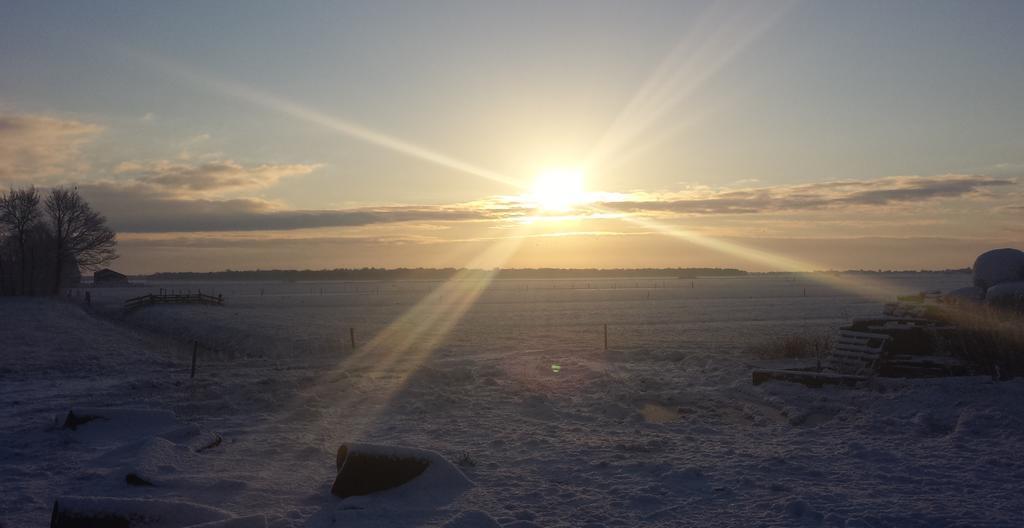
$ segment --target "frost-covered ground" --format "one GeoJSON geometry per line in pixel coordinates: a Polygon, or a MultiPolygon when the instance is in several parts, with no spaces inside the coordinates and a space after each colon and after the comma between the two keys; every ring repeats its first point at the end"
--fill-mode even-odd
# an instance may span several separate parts
{"type": "MultiPolygon", "coordinates": [[[[6,527],[45,525],[55,496],[151,497],[215,506],[239,515],[264,514],[270,526],[1024,526],[1024,420],[1020,412],[1024,383],[972,378],[933,380],[879,380],[862,389],[809,389],[780,382],[751,386],[750,368],[768,364],[743,354],[746,346],[773,335],[828,331],[852,317],[879,313],[881,299],[865,299],[801,278],[755,277],[735,279],[583,281],[500,281],[481,291],[479,284],[375,283],[166,284],[93,291],[95,316],[72,304],[43,300],[0,300],[0,522],[6,527]],[[434,450],[460,466],[474,486],[421,501],[397,501],[393,496],[339,500],[330,495],[336,448],[344,441],[407,445],[434,450]],[[227,306],[155,306],[118,318],[122,299],[161,288],[223,293],[227,306]],[[87,424],[74,432],[53,427],[53,417],[73,408],[152,409],[147,413],[119,411],[109,423],[87,424]],[[196,380],[187,378],[192,339],[202,343],[196,380]],[[152,481],[153,487],[126,486],[128,472],[152,481]],[[356,328],[357,351],[348,346],[348,328],[356,328]],[[602,349],[604,323],[609,325],[609,352],[602,349]],[[198,452],[219,434],[221,445],[198,452]]],[[[889,278],[894,293],[960,287],[969,281],[962,275],[910,275],[889,278]]]]}

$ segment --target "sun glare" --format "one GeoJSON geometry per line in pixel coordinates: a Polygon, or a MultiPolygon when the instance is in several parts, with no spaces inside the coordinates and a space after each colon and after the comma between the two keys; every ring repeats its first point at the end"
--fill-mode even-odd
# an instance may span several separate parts
{"type": "Polygon", "coordinates": [[[582,170],[573,168],[554,168],[541,171],[535,178],[529,197],[530,201],[543,211],[558,211],[565,212],[586,201],[586,194],[584,190],[584,175],[582,170]]]}

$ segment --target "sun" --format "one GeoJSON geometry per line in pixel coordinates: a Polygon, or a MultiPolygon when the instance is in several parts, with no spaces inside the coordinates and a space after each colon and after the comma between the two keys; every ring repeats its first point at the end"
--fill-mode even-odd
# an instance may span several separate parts
{"type": "Polygon", "coordinates": [[[584,188],[584,174],[582,170],[574,168],[552,168],[541,171],[536,177],[528,197],[530,202],[534,204],[543,211],[556,211],[565,212],[586,201],[586,194],[584,188]]]}

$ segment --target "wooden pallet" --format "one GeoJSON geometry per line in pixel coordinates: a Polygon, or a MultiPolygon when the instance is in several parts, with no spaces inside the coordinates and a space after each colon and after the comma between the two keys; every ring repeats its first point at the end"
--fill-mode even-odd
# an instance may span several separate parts
{"type": "Polygon", "coordinates": [[[885,344],[891,339],[889,335],[847,330],[840,330],[832,351],[821,370],[815,368],[797,369],[755,370],[752,374],[752,383],[756,385],[772,380],[800,383],[810,387],[820,387],[826,385],[839,385],[850,386],[857,385],[876,373],[885,344]]]}

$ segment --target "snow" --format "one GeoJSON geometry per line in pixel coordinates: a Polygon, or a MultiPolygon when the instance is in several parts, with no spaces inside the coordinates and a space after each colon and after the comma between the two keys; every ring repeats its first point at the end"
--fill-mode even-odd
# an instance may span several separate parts
{"type": "Polygon", "coordinates": [[[974,274],[974,285],[984,289],[988,289],[1001,283],[1024,280],[1024,252],[1011,248],[989,250],[977,257],[973,266],[974,274]]]}
{"type": "MultiPolygon", "coordinates": [[[[379,526],[1017,526],[1024,524],[1024,462],[1019,455],[1024,437],[1024,382],[973,377],[926,380],[875,380],[862,389],[817,388],[774,382],[752,387],[751,369],[792,367],[793,361],[758,361],[745,353],[746,346],[772,336],[829,331],[853,317],[879,314],[885,299],[864,298],[800,277],[763,277],[688,281],[501,281],[484,291],[440,340],[441,320],[425,331],[413,320],[402,320],[401,357],[371,343],[376,335],[423,299],[430,299],[429,314],[447,314],[471,285],[444,293],[446,301],[427,297],[436,283],[164,284],[93,292],[95,315],[72,303],[34,299],[0,299],[0,525],[43,527],[58,496],[179,502],[218,509],[241,523],[265,521],[270,527],[379,526]],[[342,499],[330,495],[338,446],[349,442],[418,448],[434,453],[473,484],[452,487],[427,475],[386,493],[342,499]],[[118,302],[161,287],[223,292],[227,306],[154,306],[120,318],[118,302]],[[108,416],[71,430],[60,427],[70,410],[108,416]],[[202,342],[195,380],[190,380],[191,339],[202,342]],[[153,486],[128,486],[126,475],[134,474],[153,486]],[[602,349],[603,324],[609,324],[610,351],[602,349]],[[356,328],[357,351],[347,344],[349,327],[356,328]],[[430,499],[434,490],[447,491],[443,500],[430,499]]],[[[964,275],[912,275],[889,278],[894,294],[963,285],[964,275]]]]}
{"type": "Polygon", "coordinates": [[[55,423],[63,423],[63,428],[73,429],[67,425],[74,415],[76,421],[89,420],[74,427],[72,433],[67,433],[70,439],[77,442],[85,442],[102,446],[118,445],[133,440],[151,437],[180,428],[173,412],[162,409],[142,409],[122,408],[118,409],[73,407],[66,417],[55,417],[55,423]]]}
{"type": "Polygon", "coordinates": [[[102,498],[89,497],[59,497],[57,501],[57,509],[64,515],[71,513],[75,518],[96,519],[103,519],[113,516],[131,520],[133,526],[144,528],[170,528],[188,526],[209,526],[209,523],[222,522],[232,517],[229,513],[210,507],[179,501],[164,501],[147,499],[102,498]]]}

